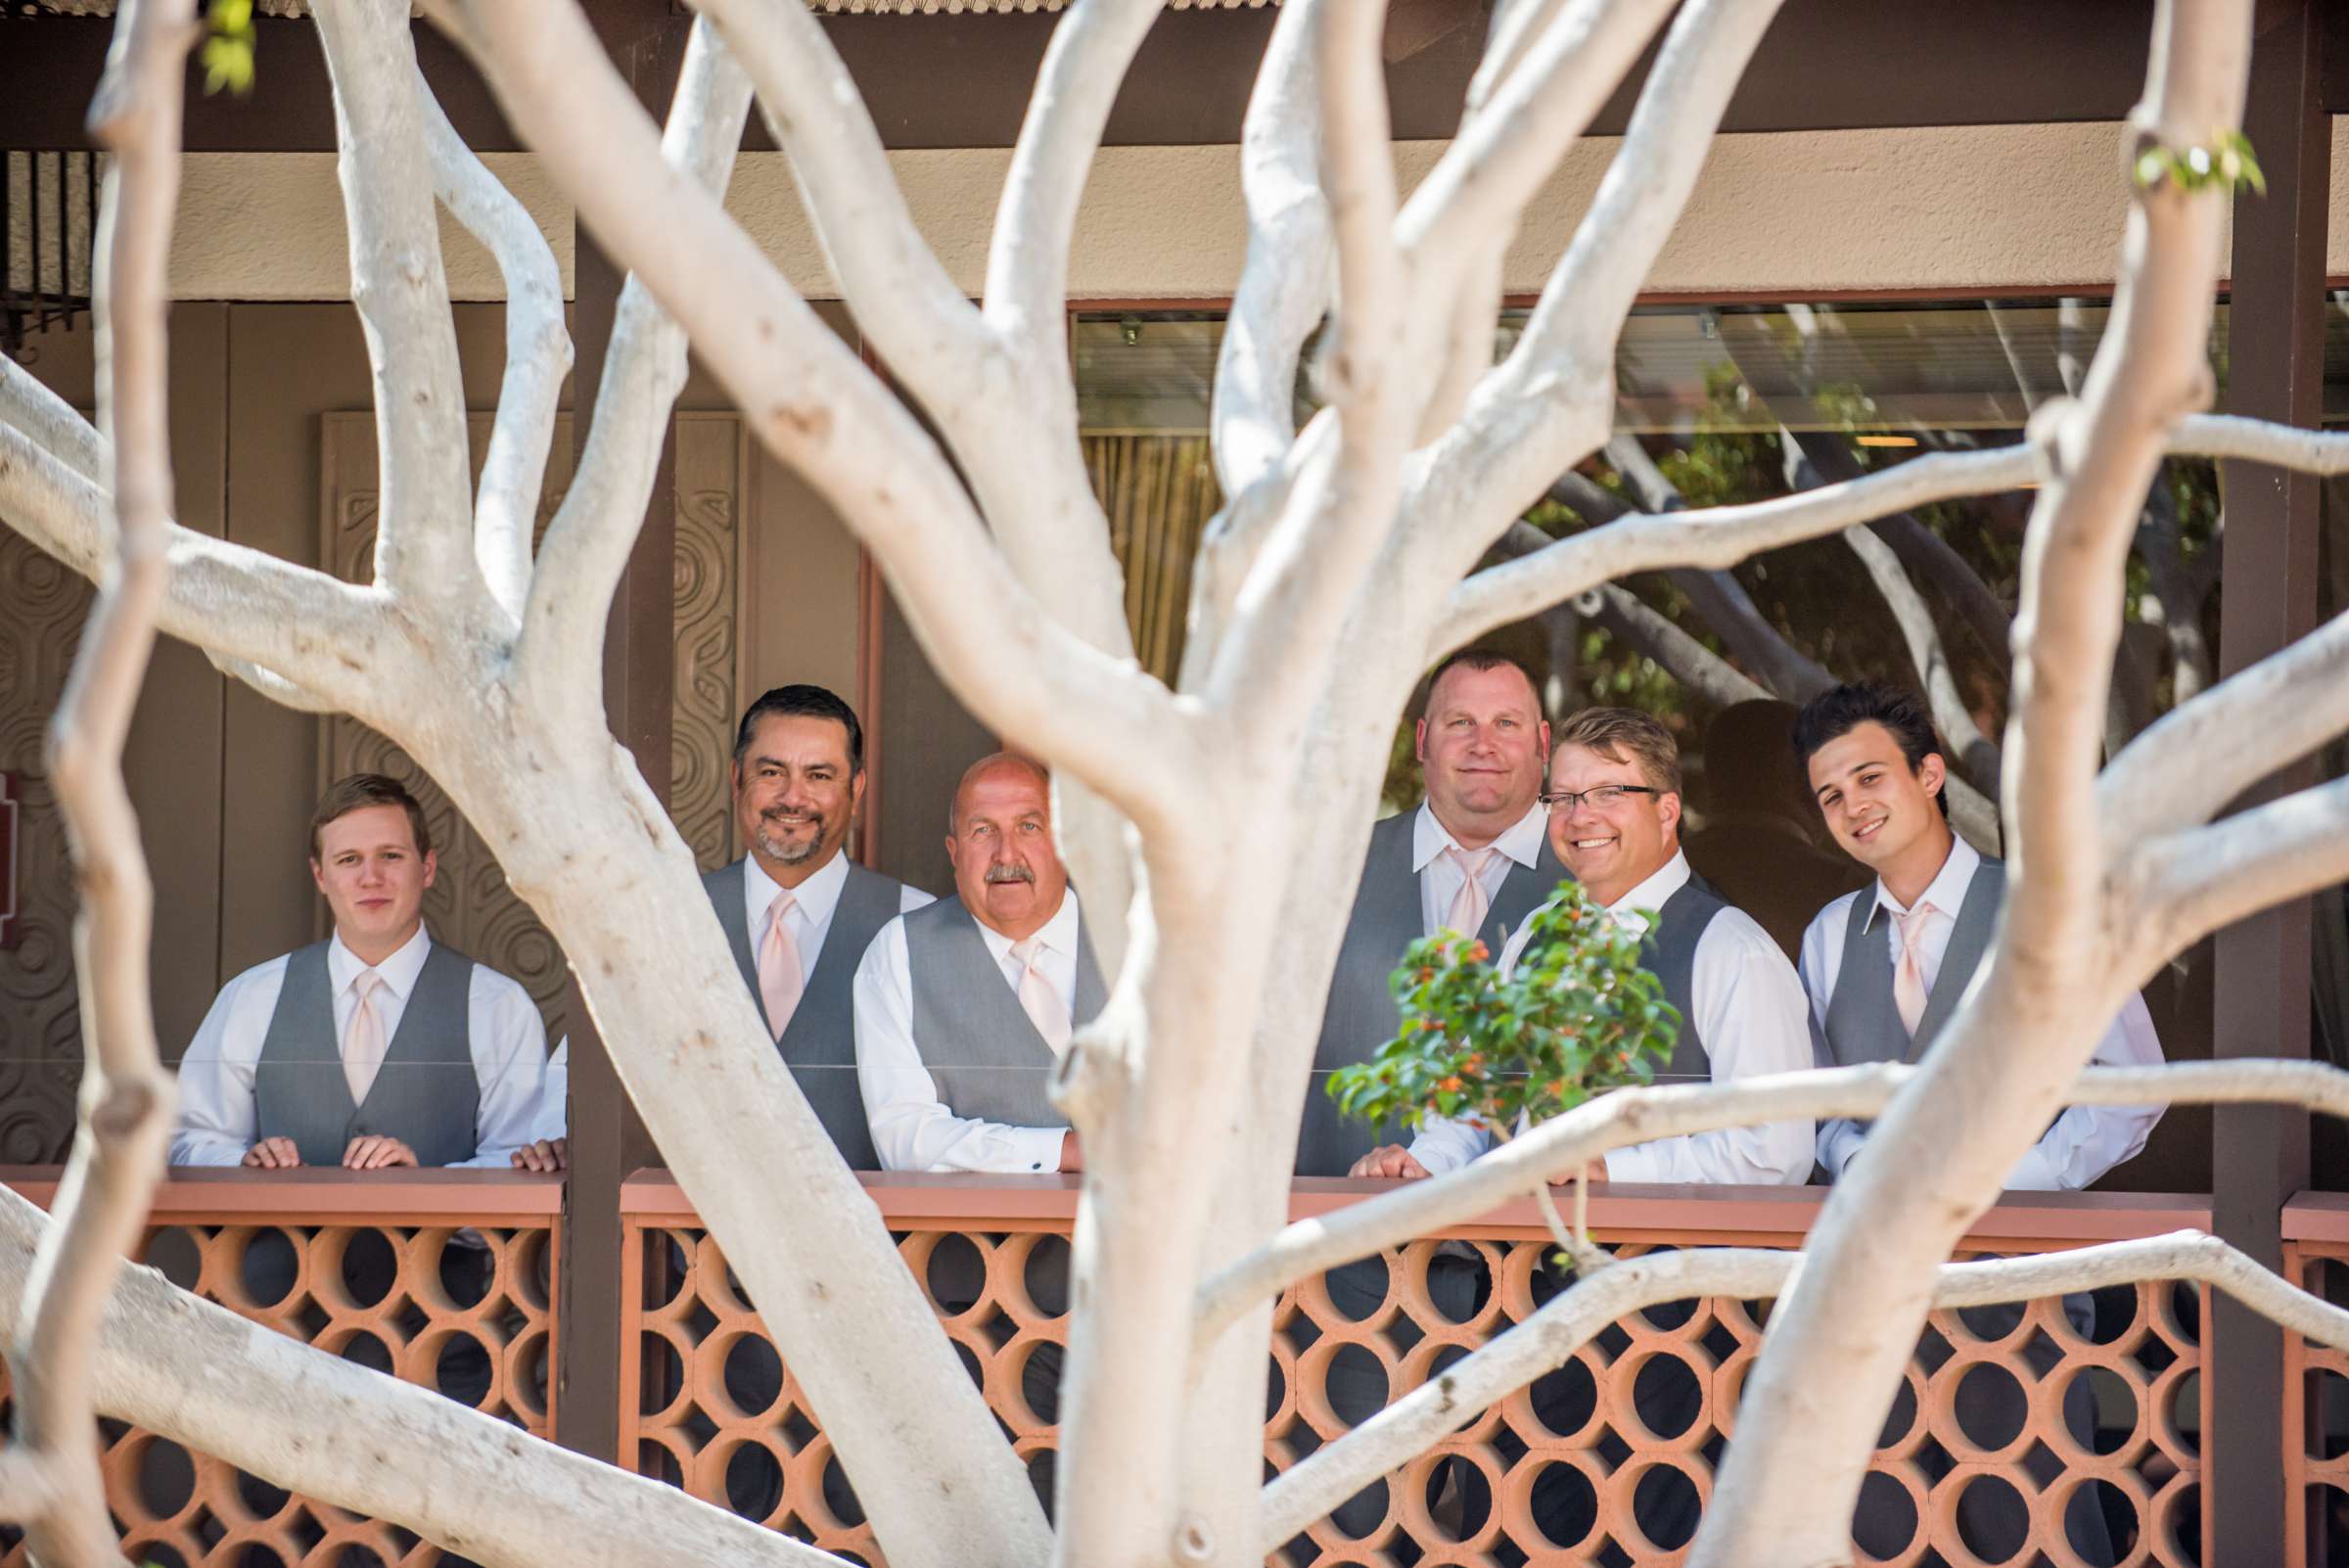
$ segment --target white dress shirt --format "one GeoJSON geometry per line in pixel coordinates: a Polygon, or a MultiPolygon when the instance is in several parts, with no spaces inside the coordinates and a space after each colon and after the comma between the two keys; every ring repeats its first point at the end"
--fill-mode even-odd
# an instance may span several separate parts
{"type": "MultiPolygon", "coordinates": [[[[1464,879],[1459,862],[1443,852],[1459,846],[1450,831],[1441,824],[1429,805],[1420,806],[1414,821],[1412,865],[1419,882],[1423,935],[1431,936],[1446,925],[1464,879]]],[[[1488,855],[1478,877],[1488,911],[1497,898],[1512,865],[1534,866],[1539,858],[1546,831],[1547,811],[1538,804],[1488,847],[1497,853],[1488,855]]]]}
{"type": "MultiPolygon", "coordinates": [[[[1698,940],[1691,978],[1690,1020],[1709,1057],[1711,1081],[1727,1082],[1754,1075],[1803,1070],[1813,1064],[1803,988],[1781,950],[1754,919],[1731,905],[1714,916],[1698,940]]],[[[1669,1137],[1611,1151],[1604,1158],[1607,1180],[1657,1183],[1799,1184],[1809,1179],[1814,1158],[1813,1126],[1808,1122],[1789,1122],[1669,1137]]],[[[1410,1151],[1434,1175],[1457,1168],[1490,1145],[1485,1128],[1470,1122],[1429,1122],[1410,1151]]],[[[1677,851],[1669,862],[1606,908],[1627,923],[1655,910],[1691,879],[1685,856],[1677,851]]],[[[1512,935],[1500,957],[1500,973],[1509,976],[1530,936],[1530,920],[1512,935]]]]}
{"type": "MultiPolygon", "coordinates": [[[[283,955],[244,972],[223,987],[178,1065],[180,1103],[169,1153],[173,1165],[237,1166],[256,1140],[253,1077],[292,955],[283,955]]],[[[459,1167],[505,1168],[513,1151],[530,1139],[540,1104],[546,1062],[543,1021],[530,995],[516,981],[478,963],[472,967],[468,998],[470,1049],[479,1084],[476,1156],[456,1163],[459,1167]]],[[[388,1041],[392,1040],[430,950],[431,940],[421,926],[409,942],[374,969],[382,983],[372,997],[388,1041]]],[[[336,935],[327,947],[327,964],[336,1039],[341,1041],[357,1002],[351,982],[367,967],[336,935]]]]}
{"type": "MultiPolygon", "coordinates": [[[[1035,1173],[1059,1171],[1066,1126],[1030,1128],[956,1117],[943,1101],[913,1038],[910,962],[902,917],[884,926],[864,954],[853,983],[857,1071],[872,1138],[884,1171],[1035,1173]]],[[[1038,967],[1073,1019],[1081,918],[1077,894],[1070,888],[1054,915],[1035,934],[1042,945],[1038,967]]],[[[1025,966],[1010,954],[1013,940],[975,920],[980,936],[1015,996],[1025,966]]]]}
{"type": "MultiPolygon", "coordinates": [[[[804,984],[811,980],[845,887],[850,861],[844,850],[837,850],[825,865],[793,890],[794,904],[784,917],[800,957],[804,984]]],[[[767,875],[754,854],[743,857],[746,927],[753,955],[760,951],[764,939],[770,904],[784,890],[767,875]]],[[[899,896],[900,915],[934,901],[932,896],[906,885],[899,896]]]]}
{"type": "Polygon", "coordinates": [[[541,1095],[530,1129],[530,1141],[559,1139],[568,1136],[568,1037],[559,1041],[547,1062],[541,1095]]]}
{"type": "MultiPolygon", "coordinates": [[[[2162,1107],[2069,1107],[2018,1163],[2004,1182],[2007,1190],[2061,1190],[2086,1188],[2111,1168],[2141,1152],[2162,1107]]],[[[1823,1024],[1838,981],[1853,899],[1868,895],[1895,918],[1909,913],[1878,881],[1868,889],[1842,897],[1822,909],[1806,930],[1801,948],[1801,972],[1808,994],[1818,1063],[1830,1063],[1823,1024]]],[[[1942,868],[1917,901],[1935,907],[1918,942],[1917,961],[1928,995],[1936,982],[1958,913],[1982,856],[1958,837],[1942,868]]],[[[2142,994],[2132,993],[2097,1044],[2091,1061],[2107,1065],[2157,1065],[2164,1057],[2142,994]]],[[[1819,1162],[1837,1178],[1865,1139],[1865,1130],[1848,1119],[1825,1122],[1819,1130],[1819,1162]]],[[[1882,918],[1888,961],[1897,970],[1902,954],[1898,919],[1882,918]]]]}

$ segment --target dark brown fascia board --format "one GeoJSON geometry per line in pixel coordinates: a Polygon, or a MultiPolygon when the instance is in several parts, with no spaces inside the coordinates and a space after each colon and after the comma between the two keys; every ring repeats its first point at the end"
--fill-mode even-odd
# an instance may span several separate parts
{"type": "MultiPolygon", "coordinates": [[[[1724,121],[1728,132],[2121,119],[2140,91],[2151,0],[1788,0],[1724,121]]],[[[897,148],[1004,147],[1012,143],[1055,16],[1036,15],[837,15],[823,23],[865,91],[884,139],[897,148]]],[[[1143,45],[1111,121],[1108,140],[1121,146],[1233,143],[1274,13],[1268,10],[1169,10],[1143,45]]],[[[105,19],[19,15],[0,22],[0,147],[83,146],[82,117],[112,28],[105,19]]],[[[260,81],[249,99],[191,95],[187,146],[200,151],[325,151],[334,145],[324,69],[307,23],[259,19],[260,81]]],[[[1449,136],[1483,34],[1474,21],[1444,33],[1389,69],[1395,134],[1408,141],[1449,136]]],[[[438,32],[419,24],[419,57],[459,129],[482,151],[511,151],[516,144],[471,67],[438,32]]],[[[607,37],[684,26],[690,20],[663,0],[588,0],[607,37]]],[[[2349,27],[2327,40],[2327,109],[2349,110],[2349,27]]],[[[1634,96],[1627,86],[1597,118],[1597,134],[1620,132],[1634,96]]],[[[754,122],[746,146],[770,147],[763,127],[754,122]]]]}

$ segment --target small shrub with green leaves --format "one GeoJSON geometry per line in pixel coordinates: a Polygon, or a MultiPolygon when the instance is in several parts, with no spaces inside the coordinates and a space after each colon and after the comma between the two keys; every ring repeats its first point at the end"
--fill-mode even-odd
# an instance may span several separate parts
{"type": "Polygon", "coordinates": [[[1419,1126],[1426,1117],[1475,1117],[1505,1140],[1521,1119],[1537,1125],[1614,1087],[1648,1084],[1671,1054],[1681,1020],[1643,962],[1643,945],[1655,922],[1627,923],[1590,901],[1579,884],[1567,882],[1530,917],[1532,932],[1510,977],[1502,979],[1485,943],[1448,930],[1412,944],[1390,983],[1403,1016],[1402,1032],[1366,1062],[1333,1072],[1325,1088],[1344,1114],[1377,1125],[1419,1126]]]}

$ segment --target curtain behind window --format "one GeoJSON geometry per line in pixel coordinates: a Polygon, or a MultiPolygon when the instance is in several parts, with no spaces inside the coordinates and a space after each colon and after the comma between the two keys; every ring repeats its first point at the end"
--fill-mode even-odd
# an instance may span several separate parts
{"type": "Polygon", "coordinates": [[[1221,503],[1205,434],[1087,434],[1082,438],[1084,458],[1097,494],[1108,516],[1114,550],[1127,576],[1126,611],[1139,660],[1149,671],[1172,683],[1181,659],[1192,570],[1202,529],[1221,503]]]}

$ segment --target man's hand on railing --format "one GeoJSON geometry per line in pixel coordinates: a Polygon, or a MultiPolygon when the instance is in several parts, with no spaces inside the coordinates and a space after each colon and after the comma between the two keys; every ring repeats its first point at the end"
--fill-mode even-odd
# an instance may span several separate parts
{"type": "Polygon", "coordinates": [[[342,1163],[346,1170],[375,1170],[395,1167],[416,1167],[419,1163],[412,1149],[401,1140],[386,1135],[362,1135],[351,1140],[345,1152],[342,1163]]]}
{"type": "Polygon", "coordinates": [[[1353,1177],[1381,1177],[1418,1179],[1430,1176],[1430,1172],[1402,1144],[1388,1144],[1374,1149],[1358,1160],[1350,1169],[1349,1176],[1353,1177]]]}
{"type": "Polygon", "coordinates": [[[537,1140],[515,1149],[510,1157],[510,1163],[516,1169],[540,1174],[560,1174],[568,1169],[568,1136],[537,1140]]]}
{"type": "Polygon", "coordinates": [[[1083,1169],[1081,1141],[1079,1135],[1073,1129],[1064,1133],[1059,1170],[1065,1173],[1081,1173],[1083,1169]]]}
{"type": "Polygon", "coordinates": [[[262,1138],[247,1150],[241,1163],[244,1167],[270,1170],[296,1169],[302,1164],[294,1140],[281,1136],[262,1138]]]}

